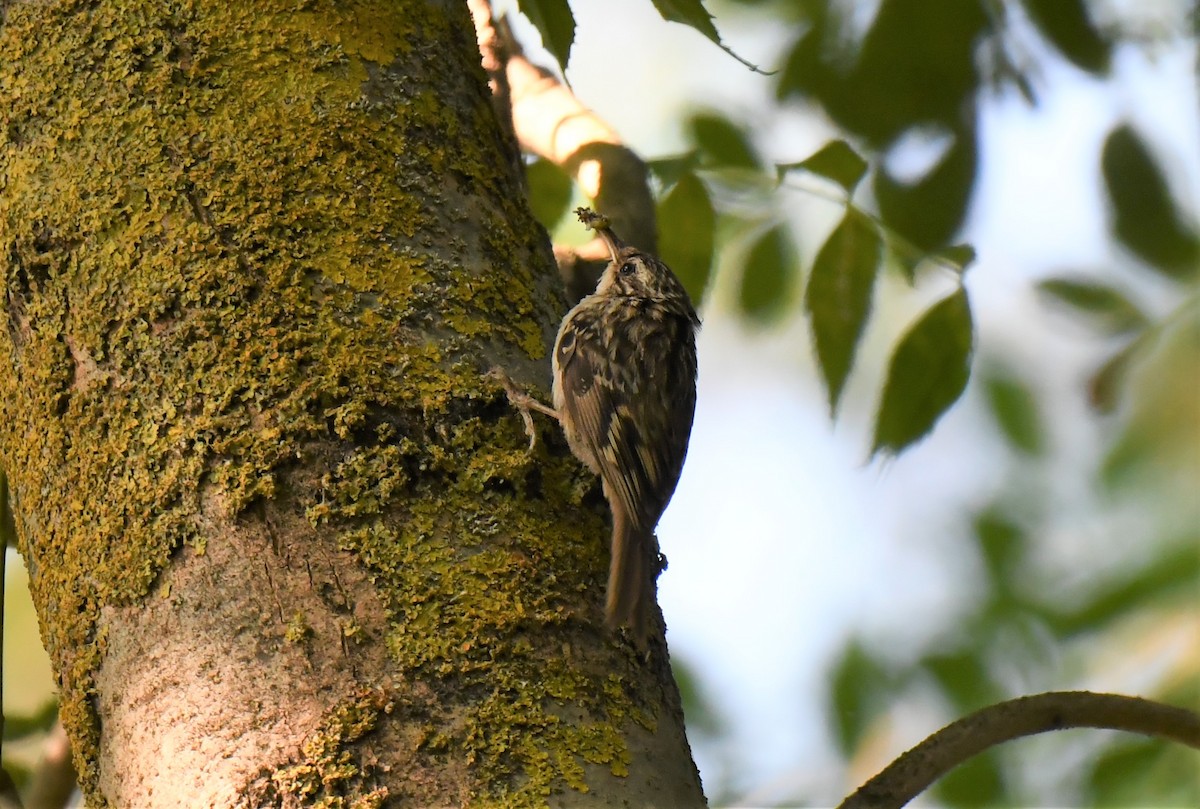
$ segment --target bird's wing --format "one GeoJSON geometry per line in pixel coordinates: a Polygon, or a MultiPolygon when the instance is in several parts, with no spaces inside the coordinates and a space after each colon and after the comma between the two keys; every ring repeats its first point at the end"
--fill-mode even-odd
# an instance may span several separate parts
{"type": "Polygon", "coordinates": [[[580,329],[569,346],[563,345],[558,356],[564,396],[563,406],[573,427],[575,447],[591,457],[584,458],[601,476],[613,507],[619,506],[638,529],[651,532],[675,489],[683,463],[695,407],[695,348],[689,325],[672,318],[638,336],[642,339],[616,349],[603,343],[597,329],[580,329]]]}

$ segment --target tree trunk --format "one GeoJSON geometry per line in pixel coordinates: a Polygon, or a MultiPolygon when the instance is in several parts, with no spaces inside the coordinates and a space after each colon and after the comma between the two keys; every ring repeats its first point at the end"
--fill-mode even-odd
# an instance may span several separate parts
{"type": "Polygon", "coordinates": [[[647,659],[601,628],[608,518],[595,481],[568,453],[552,424],[533,453],[502,394],[480,375],[496,363],[524,382],[547,380],[546,350],[563,307],[548,243],[527,209],[506,138],[491,108],[465,3],[303,0],[243,3],[50,0],[0,3],[0,237],[4,287],[0,353],[0,462],[10,475],[20,543],[89,806],[695,806],[703,803],[661,637],[647,659]]]}

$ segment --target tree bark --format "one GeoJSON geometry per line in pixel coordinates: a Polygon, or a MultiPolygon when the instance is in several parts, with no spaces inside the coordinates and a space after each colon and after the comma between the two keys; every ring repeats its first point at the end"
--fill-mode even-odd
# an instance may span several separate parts
{"type": "Polygon", "coordinates": [[[597,487],[552,429],[530,454],[519,420],[481,372],[496,364],[545,390],[547,348],[564,307],[549,246],[522,197],[510,144],[491,107],[467,6],[460,2],[265,0],[247,3],[114,0],[0,2],[0,243],[4,291],[0,307],[0,463],[9,473],[20,541],[80,778],[90,806],[703,806],[661,637],[647,659],[601,628],[608,517],[597,487]]]}

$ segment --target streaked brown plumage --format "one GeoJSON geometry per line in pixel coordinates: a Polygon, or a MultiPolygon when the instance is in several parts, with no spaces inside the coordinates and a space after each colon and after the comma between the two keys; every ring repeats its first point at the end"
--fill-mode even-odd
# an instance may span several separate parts
{"type": "Polygon", "coordinates": [[[606,242],[612,258],[593,293],[570,310],[560,326],[553,353],[553,403],[572,452],[599,476],[613,516],[612,549],[605,614],[610,627],[629,625],[640,639],[646,636],[659,565],[654,529],[676,488],[685,458],[695,409],[697,364],[694,334],[700,323],[685,289],[669,268],[656,258],[620,241],[604,218],[582,207],[576,214],[606,242]]]}

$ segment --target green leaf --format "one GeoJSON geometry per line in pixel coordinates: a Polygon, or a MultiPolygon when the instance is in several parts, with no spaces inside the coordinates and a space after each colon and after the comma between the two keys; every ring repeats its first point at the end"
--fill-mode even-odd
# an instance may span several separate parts
{"type": "Polygon", "coordinates": [[[839,746],[844,754],[850,754],[855,750],[864,731],[873,719],[872,715],[879,705],[883,704],[894,687],[885,667],[873,658],[858,642],[850,643],[843,653],[831,677],[832,701],[834,712],[835,729],[839,746]]]}
{"type": "Polygon", "coordinates": [[[968,127],[953,132],[955,138],[938,163],[919,179],[910,182],[898,179],[889,172],[885,161],[874,174],[872,183],[881,218],[886,226],[923,250],[934,250],[950,241],[963,223],[974,183],[979,159],[978,147],[973,129],[968,127]]]}
{"type": "Polygon", "coordinates": [[[929,433],[937,421],[961,395],[968,381],[973,343],[972,317],[966,291],[963,287],[933,306],[902,339],[892,356],[877,418],[872,453],[897,454],[929,433]]]}
{"type": "Polygon", "coordinates": [[[951,269],[959,275],[963,274],[976,260],[976,252],[973,246],[966,244],[959,244],[942,248],[926,255],[923,260],[951,269]]]}
{"type": "Polygon", "coordinates": [[[868,163],[843,140],[837,140],[829,142],[811,156],[800,162],[776,165],[780,180],[789,170],[801,170],[816,174],[841,185],[848,195],[852,195],[868,168],[868,163]]]}
{"type": "Polygon", "coordinates": [[[873,291],[882,253],[882,240],[874,222],[856,210],[849,209],[841,221],[824,243],[815,260],[805,295],[805,308],[809,315],[814,337],[815,349],[827,388],[831,412],[835,412],[870,310],[873,291]]]}
{"type": "Polygon", "coordinates": [[[1092,408],[1102,414],[1112,414],[1120,403],[1126,377],[1135,359],[1141,352],[1145,346],[1149,332],[1144,331],[1112,355],[1092,373],[1087,383],[1087,399],[1092,408]]]}
{"type": "Polygon", "coordinates": [[[695,174],[690,172],[683,175],[659,202],[657,208],[660,256],[679,278],[695,302],[701,301],[709,281],[714,252],[715,212],[706,186],[695,174]]]}
{"type": "Polygon", "coordinates": [[[21,714],[11,713],[5,716],[4,739],[14,741],[22,739],[28,736],[46,732],[51,728],[58,717],[58,702],[56,698],[50,698],[32,713],[28,714],[21,714]]]}
{"type": "Polygon", "coordinates": [[[1194,278],[1200,268],[1200,237],[1191,226],[1182,221],[1172,199],[1166,179],[1145,144],[1129,125],[1124,125],[1111,132],[1103,148],[1102,169],[1112,207],[1112,229],[1117,238],[1136,255],[1167,276],[1180,280],[1194,278]]]}
{"type": "Polygon", "coordinates": [[[1109,448],[1100,469],[1100,479],[1107,489],[1139,483],[1153,485],[1164,491],[1188,492],[1188,502],[1193,503],[1200,470],[1200,417],[1200,310],[1200,299],[1190,298],[1174,311],[1159,327],[1148,329],[1139,336],[1140,350],[1135,354],[1136,372],[1129,375],[1133,395],[1115,441],[1109,448]]]}
{"type": "Polygon", "coordinates": [[[738,168],[760,169],[761,165],[759,157],[746,132],[723,115],[711,112],[701,112],[693,115],[689,122],[692,137],[698,148],[710,158],[713,164],[738,168]]]}
{"type": "Polygon", "coordinates": [[[705,8],[701,0],[652,0],[653,4],[664,20],[680,23],[695,29],[743,65],[756,72],[763,73],[760,68],[739,56],[723,43],[718,31],[712,21],[713,17],[705,8]]]}
{"type": "Polygon", "coordinates": [[[695,667],[685,660],[675,658],[671,662],[671,672],[677,687],[687,720],[687,730],[689,735],[694,733],[707,738],[718,738],[728,732],[727,723],[721,714],[717,704],[706,691],[697,674],[695,667]]]}
{"type": "Polygon", "coordinates": [[[575,22],[568,0],[518,0],[519,10],[526,16],[539,32],[544,46],[555,58],[564,71],[567,67],[571,48],[573,44],[576,29],[575,22]]]}
{"type": "Polygon", "coordinates": [[[1108,334],[1121,334],[1143,327],[1148,321],[1146,315],[1120,291],[1109,285],[1083,278],[1056,277],[1041,281],[1037,286],[1038,291],[1051,302],[1067,306],[1075,312],[1087,316],[1093,325],[1108,334]]]}
{"type": "Polygon", "coordinates": [[[1132,614],[1156,600],[1160,603],[1170,600],[1186,600],[1193,597],[1195,585],[1200,572],[1200,555],[1196,551],[1196,537],[1183,537],[1178,547],[1159,554],[1144,567],[1134,571],[1124,570],[1125,579],[1098,583],[1080,604],[1073,598],[1069,604],[1063,604],[1061,597],[1045,606],[1040,616],[1055,634],[1063,637],[1092,632],[1122,616],[1132,614]]]}
{"type": "Polygon", "coordinates": [[[997,504],[993,504],[975,516],[973,523],[974,532],[987,567],[990,580],[997,583],[1006,582],[1011,578],[1013,569],[1028,542],[1025,530],[1013,520],[1011,515],[997,504]]]}
{"type": "Polygon", "coordinates": [[[681,154],[647,161],[646,166],[658,181],[662,188],[668,188],[678,182],[684,175],[693,171],[701,162],[698,154],[694,150],[681,154]]]}
{"type": "Polygon", "coordinates": [[[1015,448],[1029,455],[1035,456],[1041,454],[1045,447],[1045,436],[1037,401],[1027,386],[1015,376],[998,370],[993,370],[984,376],[984,393],[991,412],[1007,441],[1015,448]]]}
{"type": "Polygon", "coordinates": [[[1090,18],[1086,4],[1081,0],[1022,0],[1030,17],[1042,34],[1068,59],[1082,69],[1095,74],[1103,74],[1109,70],[1112,46],[1097,29],[1090,18]]]}
{"type": "Polygon", "coordinates": [[[775,320],[785,312],[789,303],[792,271],[795,264],[794,253],[787,231],[783,226],[777,225],[764,233],[755,242],[748,253],[741,280],[739,301],[743,312],[764,324],[775,320]]]}
{"type": "Polygon", "coordinates": [[[1003,797],[1005,793],[998,753],[993,749],[970,758],[952,770],[933,785],[932,792],[939,802],[958,807],[995,807],[1004,805],[1003,797]]]}
{"type": "Polygon", "coordinates": [[[942,690],[959,712],[967,713],[999,698],[998,689],[991,674],[987,669],[978,648],[948,652],[934,652],[921,663],[936,679],[942,690]]]}
{"type": "Polygon", "coordinates": [[[1195,776],[1196,753],[1179,745],[1168,745],[1159,740],[1121,737],[1098,757],[1092,766],[1089,778],[1091,795],[1083,798],[1084,805],[1117,809],[1138,806],[1182,807],[1200,805],[1200,781],[1195,776]]]}
{"type": "Polygon", "coordinates": [[[551,233],[566,213],[572,199],[573,185],[571,177],[553,162],[543,159],[539,159],[526,166],[526,176],[529,189],[529,201],[535,217],[551,233]]]}

